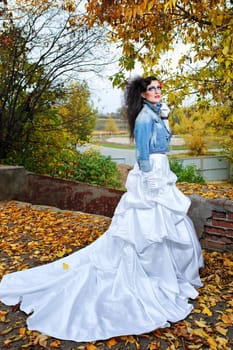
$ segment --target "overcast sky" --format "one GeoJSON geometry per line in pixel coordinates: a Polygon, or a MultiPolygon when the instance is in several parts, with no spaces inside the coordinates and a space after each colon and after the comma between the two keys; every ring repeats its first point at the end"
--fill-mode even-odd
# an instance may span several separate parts
{"type": "Polygon", "coordinates": [[[116,112],[118,109],[122,107],[122,94],[123,94],[122,90],[118,89],[112,87],[112,83],[107,78],[103,80],[97,77],[97,78],[94,83],[91,84],[90,89],[94,106],[94,107],[98,109],[99,113],[102,113],[107,114],[112,112],[116,112]]]}

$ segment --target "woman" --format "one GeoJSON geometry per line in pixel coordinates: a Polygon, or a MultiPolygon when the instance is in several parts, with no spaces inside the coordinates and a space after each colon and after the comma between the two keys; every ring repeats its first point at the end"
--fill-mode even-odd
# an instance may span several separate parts
{"type": "Polygon", "coordinates": [[[167,120],[169,110],[165,104],[161,104],[161,85],[157,78],[151,77],[145,79],[140,77],[131,81],[126,90],[126,110],[131,133],[135,137],[137,156],[137,162],[128,176],[126,184],[127,191],[122,197],[117,207],[109,229],[98,239],[90,245],[66,257],[49,264],[4,276],[0,286],[0,298],[5,304],[12,305],[21,301],[20,308],[27,313],[32,313],[27,320],[28,328],[33,329],[57,338],[78,341],[86,341],[101,340],[120,335],[139,334],[152,331],[157,328],[169,326],[169,322],[175,322],[184,318],[192,311],[192,305],[188,303],[188,298],[195,298],[198,294],[195,288],[201,286],[199,275],[199,267],[203,264],[200,246],[191,221],[186,214],[191,202],[175,187],[176,175],[170,171],[166,154],[171,136],[167,120]]]}

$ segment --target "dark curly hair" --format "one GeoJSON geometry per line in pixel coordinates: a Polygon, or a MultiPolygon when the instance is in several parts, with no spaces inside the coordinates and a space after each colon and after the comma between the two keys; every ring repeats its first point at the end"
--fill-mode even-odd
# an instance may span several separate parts
{"type": "Polygon", "coordinates": [[[138,76],[129,81],[126,86],[124,94],[124,99],[125,103],[124,107],[125,117],[128,123],[130,135],[131,138],[135,137],[134,136],[134,131],[135,121],[137,116],[141,110],[143,106],[143,99],[141,95],[141,93],[146,91],[147,87],[147,86],[151,84],[151,82],[155,80],[160,81],[159,79],[153,76],[146,77],[146,78],[139,76],[138,76]]]}

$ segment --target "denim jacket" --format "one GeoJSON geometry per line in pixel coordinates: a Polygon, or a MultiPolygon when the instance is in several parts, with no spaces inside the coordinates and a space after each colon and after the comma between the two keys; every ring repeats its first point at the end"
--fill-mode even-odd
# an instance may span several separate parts
{"type": "Polygon", "coordinates": [[[136,146],[136,155],[138,164],[140,169],[145,172],[151,171],[149,159],[150,154],[155,153],[166,153],[169,149],[169,145],[171,137],[171,133],[166,127],[163,120],[160,117],[160,110],[161,104],[153,105],[146,101],[142,109],[138,115],[135,122],[134,135],[136,146]]]}

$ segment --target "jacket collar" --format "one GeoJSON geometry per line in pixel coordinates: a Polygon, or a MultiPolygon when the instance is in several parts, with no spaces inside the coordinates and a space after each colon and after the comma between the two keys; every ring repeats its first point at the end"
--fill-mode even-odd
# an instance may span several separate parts
{"type": "Polygon", "coordinates": [[[160,109],[162,104],[160,102],[155,105],[151,104],[151,103],[144,99],[143,102],[143,104],[149,107],[155,114],[155,115],[153,119],[158,120],[160,115],[160,109]]]}
{"type": "Polygon", "coordinates": [[[160,114],[160,109],[162,104],[160,102],[155,105],[151,104],[151,103],[144,99],[143,102],[144,106],[145,104],[157,114],[160,114]]]}

